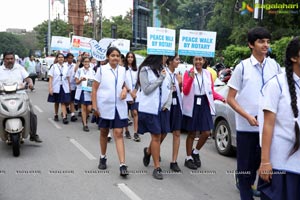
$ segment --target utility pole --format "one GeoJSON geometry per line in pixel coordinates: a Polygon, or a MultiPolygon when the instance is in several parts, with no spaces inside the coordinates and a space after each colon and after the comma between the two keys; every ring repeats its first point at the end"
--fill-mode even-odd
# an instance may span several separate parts
{"type": "Polygon", "coordinates": [[[48,50],[47,48],[48,52],[48,56],[52,55],[51,54],[51,23],[50,12],[51,8],[50,10],[51,3],[49,2],[52,0],[48,0],[48,50]]]}
{"type": "Polygon", "coordinates": [[[102,38],[102,0],[99,0],[99,30],[98,35],[100,41],[102,38]]]}

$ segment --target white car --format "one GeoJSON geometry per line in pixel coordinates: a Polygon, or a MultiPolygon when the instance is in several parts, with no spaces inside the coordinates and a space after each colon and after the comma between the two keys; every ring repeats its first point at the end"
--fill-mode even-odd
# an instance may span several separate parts
{"type": "MultiPolygon", "coordinates": [[[[215,140],[215,145],[218,152],[223,155],[228,156],[232,155],[234,153],[236,146],[236,131],[235,114],[234,110],[226,103],[225,105],[223,102],[217,100],[213,102],[215,103],[216,114],[213,118],[214,126],[213,135],[212,135],[215,140]]],[[[224,97],[228,97],[227,96],[229,89],[229,87],[224,83],[217,78],[215,82],[214,81],[215,88],[214,88],[216,92],[217,92],[224,97]]]]}

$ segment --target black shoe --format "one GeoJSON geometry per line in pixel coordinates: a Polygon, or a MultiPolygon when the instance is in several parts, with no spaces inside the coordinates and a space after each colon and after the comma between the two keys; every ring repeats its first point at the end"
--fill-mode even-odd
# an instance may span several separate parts
{"type": "Polygon", "coordinates": [[[127,168],[127,166],[126,165],[122,165],[121,167],[120,165],[120,176],[127,177],[125,176],[129,175],[127,168]]]}
{"type": "Polygon", "coordinates": [[[89,130],[88,126],[83,126],[83,131],[88,132],[89,132],[89,130]]]}
{"type": "Polygon", "coordinates": [[[156,179],[161,180],[163,179],[162,169],[159,167],[155,169],[154,169],[153,173],[153,177],[156,179]]]}
{"type": "Polygon", "coordinates": [[[54,117],[54,121],[59,121],[58,115],[55,115],[54,117]]]}
{"type": "Polygon", "coordinates": [[[112,137],[108,136],[108,142],[111,142],[112,141],[112,137]]]}
{"type": "Polygon", "coordinates": [[[198,168],[201,167],[201,162],[199,154],[196,154],[192,153],[191,155],[193,159],[195,164],[198,168]]]}
{"type": "Polygon", "coordinates": [[[144,153],[143,162],[144,166],[148,167],[147,166],[149,165],[150,161],[151,154],[148,154],[147,151],[147,147],[144,148],[144,153]]]}
{"type": "Polygon", "coordinates": [[[131,136],[129,131],[127,131],[125,132],[125,136],[127,139],[131,139],[131,136]]]}
{"type": "Polygon", "coordinates": [[[171,162],[170,165],[170,169],[175,172],[181,172],[181,170],[178,165],[177,162],[173,162],[175,163],[171,162]]]}
{"type": "Polygon", "coordinates": [[[78,117],[81,117],[82,112],[80,110],[78,113],[78,117]]]}
{"type": "Polygon", "coordinates": [[[30,136],[30,141],[33,141],[38,143],[42,143],[42,141],[37,134],[34,136],[30,136]]]}
{"type": "Polygon", "coordinates": [[[140,138],[138,134],[139,133],[134,133],[133,140],[137,142],[140,142],[141,139],[140,138]]]}
{"type": "Polygon", "coordinates": [[[72,116],[71,117],[71,121],[73,122],[77,121],[78,118],[74,115],[72,116]]]}
{"type": "Polygon", "coordinates": [[[63,124],[68,124],[69,123],[67,118],[63,118],[63,124]]]}
{"type": "Polygon", "coordinates": [[[185,166],[190,169],[196,170],[197,168],[197,167],[192,159],[188,159],[190,160],[185,160],[184,166],[185,166]]]}
{"type": "Polygon", "coordinates": [[[107,167],[106,163],[107,159],[105,158],[100,158],[99,162],[98,169],[105,170],[107,167]]]}
{"type": "Polygon", "coordinates": [[[133,123],[131,120],[128,120],[128,126],[131,126],[133,123]]]}

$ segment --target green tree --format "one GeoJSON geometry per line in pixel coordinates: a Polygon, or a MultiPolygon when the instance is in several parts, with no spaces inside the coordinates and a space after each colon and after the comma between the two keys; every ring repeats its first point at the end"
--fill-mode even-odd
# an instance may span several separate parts
{"type": "Polygon", "coordinates": [[[113,17],[110,19],[108,19],[104,18],[102,22],[102,37],[111,37],[111,27],[112,25],[116,25],[117,27],[117,38],[132,40],[132,11],[130,11],[132,10],[128,11],[126,15],[124,16],[121,15],[113,17]]]}
{"type": "MultiPolygon", "coordinates": [[[[52,21],[51,22],[51,36],[60,36],[69,37],[69,35],[72,31],[73,30],[72,25],[69,24],[60,19],[56,19],[52,21]]],[[[32,29],[36,32],[36,36],[38,41],[39,48],[42,49],[45,47],[45,43],[44,42],[46,36],[47,38],[48,26],[48,21],[44,21],[44,22],[33,28],[35,29],[32,29]]]]}
{"type": "Polygon", "coordinates": [[[16,35],[9,33],[4,32],[0,32],[0,54],[1,54],[6,51],[11,51],[16,52],[14,53],[20,56],[20,57],[24,57],[28,56],[29,51],[22,43],[16,35]]]}

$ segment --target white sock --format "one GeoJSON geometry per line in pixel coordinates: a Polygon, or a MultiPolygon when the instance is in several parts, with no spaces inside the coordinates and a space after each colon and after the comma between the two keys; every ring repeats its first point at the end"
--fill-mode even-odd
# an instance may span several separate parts
{"type": "Polygon", "coordinates": [[[192,156],[188,156],[187,155],[186,160],[193,160],[192,156]]]}
{"type": "Polygon", "coordinates": [[[71,116],[74,116],[76,114],[73,112],[72,111],[71,116]]]}
{"type": "Polygon", "coordinates": [[[193,154],[199,154],[199,150],[195,149],[193,150],[193,154]]]}
{"type": "Polygon", "coordinates": [[[106,155],[100,155],[100,158],[106,158],[106,155]]]}
{"type": "Polygon", "coordinates": [[[120,166],[120,167],[125,166],[127,165],[125,163],[121,163],[120,166]]]}

